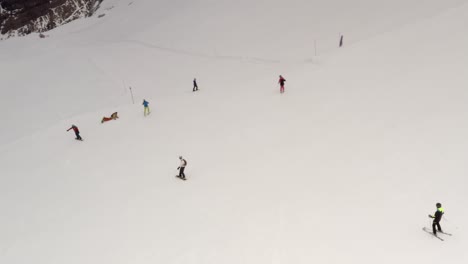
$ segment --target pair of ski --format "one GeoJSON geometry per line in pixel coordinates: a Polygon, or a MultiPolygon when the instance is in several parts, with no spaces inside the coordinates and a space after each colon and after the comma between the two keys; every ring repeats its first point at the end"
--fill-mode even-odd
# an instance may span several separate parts
{"type": "Polygon", "coordinates": [[[186,179],[187,178],[183,178],[178,175],[174,176],[180,179],[185,181],[186,179]]]}
{"type": "MultiPolygon", "coordinates": [[[[428,233],[433,236],[442,241],[444,241],[444,239],[438,236],[433,234],[432,230],[429,229],[425,227],[423,227],[423,231],[427,232],[428,233]]],[[[452,234],[444,232],[439,231],[436,233],[441,234],[443,234],[448,236],[452,236],[452,234]]]]}

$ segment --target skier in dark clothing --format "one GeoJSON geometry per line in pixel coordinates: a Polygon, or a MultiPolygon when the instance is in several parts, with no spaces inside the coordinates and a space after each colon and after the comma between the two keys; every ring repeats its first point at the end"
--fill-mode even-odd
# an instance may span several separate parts
{"type": "Polygon", "coordinates": [[[80,137],[80,132],[77,126],[73,125],[66,131],[69,131],[73,129],[73,132],[74,130],[76,136],[76,140],[82,140],[81,135],[80,137]]]}
{"type": "Polygon", "coordinates": [[[433,234],[437,236],[436,226],[439,232],[443,232],[441,228],[440,223],[442,217],[444,213],[444,210],[439,202],[436,204],[437,210],[434,215],[429,215],[429,217],[434,219],[433,222],[432,226],[433,230],[433,234]]]}
{"type": "Polygon", "coordinates": [[[280,75],[279,74],[279,79],[278,83],[280,84],[280,93],[284,93],[284,84],[286,80],[280,75]]]}
{"type": "Polygon", "coordinates": [[[178,177],[184,180],[186,179],[185,176],[184,172],[185,168],[187,165],[187,161],[181,156],[179,156],[180,164],[181,165],[177,168],[179,171],[179,175],[178,177]]]}
{"type": "Polygon", "coordinates": [[[195,77],[193,81],[193,87],[194,85],[193,90],[194,91],[198,91],[198,87],[197,82],[195,77]]]}

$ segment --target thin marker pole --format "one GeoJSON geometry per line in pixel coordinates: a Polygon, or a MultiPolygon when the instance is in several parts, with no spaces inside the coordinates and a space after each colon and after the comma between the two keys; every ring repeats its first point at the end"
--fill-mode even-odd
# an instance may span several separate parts
{"type": "Polygon", "coordinates": [[[132,102],[134,105],[134,99],[132,89],[132,87],[129,87],[130,92],[131,94],[132,102]]]}

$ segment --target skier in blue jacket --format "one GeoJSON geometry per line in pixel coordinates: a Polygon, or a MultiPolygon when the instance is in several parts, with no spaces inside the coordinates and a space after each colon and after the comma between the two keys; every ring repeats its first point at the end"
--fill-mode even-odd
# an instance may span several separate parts
{"type": "Polygon", "coordinates": [[[142,104],[144,107],[144,116],[146,116],[150,114],[150,110],[148,104],[149,106],[149,102],[148,102],[145,100],[144,99],[142,104]]]}

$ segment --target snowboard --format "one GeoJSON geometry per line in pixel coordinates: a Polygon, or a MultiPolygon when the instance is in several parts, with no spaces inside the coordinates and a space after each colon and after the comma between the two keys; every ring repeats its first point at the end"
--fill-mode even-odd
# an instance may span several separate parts
{"type": "Polygon", "coordinates": [[[174,176],[180,179],[185,181],[186,179],[187,178],[182,178],[178,175],[174,176]]]}

